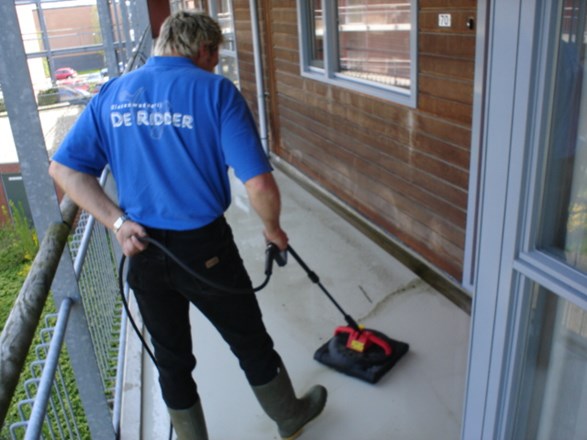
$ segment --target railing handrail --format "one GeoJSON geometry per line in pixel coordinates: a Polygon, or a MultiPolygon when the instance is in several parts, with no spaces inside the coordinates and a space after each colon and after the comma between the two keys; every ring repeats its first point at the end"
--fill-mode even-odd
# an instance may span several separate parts
{"type": "Polygon", "coordinates": [[[41,243],[33,263],[0,335],[0,426],[3,426],[10,404],[16,388],[44,308],[52,282],[54,278],[71,229],[71,225],[77,213],[77,206],[66,197],[61,205],[62,210],[63,222],[55,222],[50,225],[41,243]]]}

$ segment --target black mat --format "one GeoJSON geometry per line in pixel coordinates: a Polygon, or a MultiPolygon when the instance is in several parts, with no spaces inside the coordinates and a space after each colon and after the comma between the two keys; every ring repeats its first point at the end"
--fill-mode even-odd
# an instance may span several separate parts
{"type": "Polygon", "coordinates": [[[374,333],[388,343],[392,351],[390,355],[385,355],[383,349],[377,346],[373,345],[363,352],[359,352],[345,347],[348,339],[348,334],[337,334],[317,350],[314,355],[314,359],[323,364],[345,374],[365,381],[373,384],[378,382],[380,378],[392,368],[409,350],[409,344],[392,339],[375,330],[367,329],[369,331],[374,333]]]}

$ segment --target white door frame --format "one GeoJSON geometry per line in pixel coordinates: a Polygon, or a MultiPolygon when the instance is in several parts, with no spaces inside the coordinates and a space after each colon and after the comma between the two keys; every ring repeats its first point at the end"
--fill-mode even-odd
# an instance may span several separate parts
{"type": "Polygon", "coordinates": [[[561,297],[587,310],[587,283],[585,277],[535,249],[536,219],[533,215],[541,195],[542,149],[546,116],[545,93],[552,74],[553,34],[557,31],[556,1],[494,0],[488,7],[489,18],[486,36],[486,77],[480,136],[481,142],[478,197],[478,246],[474,257],[477,262],[474,271],[476,288],[474,293],[468,371],[462,434],[462,439],[512,439],[513,417],[521,370],[521,354],[527,338],[524,333],[528,296],[523,294],[530,281],[545,287],[561,297]]]}

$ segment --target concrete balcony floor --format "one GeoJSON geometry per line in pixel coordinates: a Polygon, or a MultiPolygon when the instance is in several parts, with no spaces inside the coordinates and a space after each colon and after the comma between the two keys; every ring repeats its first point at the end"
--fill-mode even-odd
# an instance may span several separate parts
{"type": "MultiPolygon", "coordinates": [[[[290,238],[290,244],[317,275],[322,283],[347,312],[366,327],[378,330],[393,338],[410,344],[410,351],[375,385],[341,374],[313,360],[315,350],[332,337],[335,327],[346,324],[340,313],[292,257],[284,268],[275,266],[269,286],[258,293],[266,325],[288,369],[299,396],[316,382],[327,387],[329,394],[327,405],[322,415],[308,425],[299,438],[311,440],[454,440],[459,438],[464,396],[470,317],[289,178],[277,170],[275,174],[282,192],[283,206],[282,223],[290,238]]],[[[232,354],[213,328],[194,307],[192,313],[192,331],[198,364],[194,373],[200,392],[211,440],[270,440],[279,438],[274,424],[262,411],[232,354]]],[[[169,438],[169,419],[160,396],[155,370],[146,355],[142,357],[130,354],[123,414],[122,439],[160,440],[169,438]]],[[[259,220],[249,207],[243,185],[234,183],[233,204],[227,215],[236,237],[243,259],[256,286],[264,279],[264,244],[259,220]]],[[[129,349],[136,345],[136,336],[130,335],[129,349]]]]}

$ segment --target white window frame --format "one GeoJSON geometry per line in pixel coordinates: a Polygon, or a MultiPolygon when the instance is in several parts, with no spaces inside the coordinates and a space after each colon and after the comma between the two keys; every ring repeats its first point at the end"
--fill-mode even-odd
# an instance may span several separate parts
{"type": "Polygon", "coordinates": [[[556,7],[558,2],[543,2],[536,0],[498,0],[491,4],[491,21],[486,32],[488,52],[487,79],[484,85],[490,92],[486,98],[482,135],[484,148],[479,192],[481,196],[478,259],[475,276],[477,283],[474,299],[462,439],[514,439],[517,407],[528,402],[518,400],[524,363],[523,354],[528,338],[527,330],[530,290],[534,286],[542,286],[556,296],[587,311],[587,276],[535,247],[540,216],[543,182],[545,142],[550,108],[548,101],[554,56],[552,35],[560,18],[556,7]]]}
{"type": "Polygon", "coordinates": [[[312,66],[310,58],[311,37],[310,32],[314,25],[309,21],[313,18],[308,14],[308,2],[304,0],[297,0],[301,76],[380,98],[400,104],[415,108],[417,103],[417,73],[418,69],[417,62],[417,0],[406,0],[410,5],[411,22],[410,41],[410,89],[386,85],[372,81],[347,76],[336,71],[337,61],[337,1],[323,0],[324,28],[324,68],[312,66]]]}

